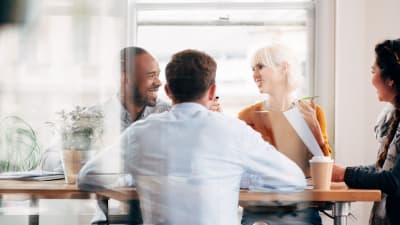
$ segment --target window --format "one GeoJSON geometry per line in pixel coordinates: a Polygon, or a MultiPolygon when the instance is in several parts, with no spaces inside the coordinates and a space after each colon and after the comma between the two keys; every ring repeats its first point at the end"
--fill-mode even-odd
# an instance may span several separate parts
{"type": "MultiPolygon", "coordinates": [[[[310,0],[293,0],[281,1],[275,0],[231,1],[201,1],[185,0],[173,1],[127,0],[123,1],[105,0],[84,0],[80,1],[60,0],[38,0],[30,4],[28,22],[20,27],[3,27],[0,33],[0,47],[5,50],[0,52],[0,114],[4,117],[8,115],[20,116],[34,127],[43,148],[47,145],[45,141],[51,137],[51,130],[45,124],[57,111],[70,109],[76,105],[91,105],[105,99],[117,91],[119,78],[118,65],[118,55],[120,49],[130,44],[136,44],[149,50],[160,62],[162,71],[173,53],[186,48],[195,48],[210,53],[218,62],[217,80],[218,92],[226,114],[235,115],[243,107],[257,101],[260,96],[252,79],[249,57],[255,49],[273,42],[281,42],[293,48],[302,62],[305,80],[302,95],[313,94],[314,69],[314,20],[315,2],[310,0]]],[[[164,91],[160,91],[161,97],[166,98],[164,91]]]]}
{"type": "Polygon", "coordinates": [[[45,142],[51,137],[51,129],[45,125],[45,122],[51,120],[55,113],[63,109],[68,110],[77,105],[92,105],[116,92],[119,79],[119,72],[114,70],[118,65],[119,50],[126,45],[125,39],[126,35],[125,21],[127,1],[102,0],[98,1],[40,0],[31,2],[29,10],[29,17],[25,24],[18,26],[2,27],[0,34],[0,90],[0,118],[10,115],[19,116],[32,125],[44,147],[49,144],[45,142]]]}
{"type": "MultiPolygon", "coordinates": [[[[217,79],[217,92],[220,97],[225,113],[236,115],[241,108],[257,101],[260,95],[253,81],[250,65],[250,58],[255,49],[276,42],[284,44],[294,50],[303,66],[304,83],[300,95],[312,95],[314,78],[313,73],[314,2],[310,1],[209,1],[203,2],[189,1],[177,1],[166,3],[162,1],[138,1],[131,5],[135,16],[133,20],[135,44],[145,48],[159,59],[162,72],[173,53],[188,48],[198,49],[207,52],[215,58],[218,64],[217,79]]],[[[161,78],[166,77],[162,73],[161,78]]]]}

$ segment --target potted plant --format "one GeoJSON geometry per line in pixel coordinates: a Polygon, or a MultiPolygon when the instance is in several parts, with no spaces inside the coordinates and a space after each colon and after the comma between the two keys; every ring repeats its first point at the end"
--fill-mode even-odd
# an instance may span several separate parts
{"type": "Polygon", "coordinates": [[[62,150],[61,155],[66,181],[68,183],[75,183],[77,174],[81,168],[96,152],[94,148],[94,144],[101,135],[103,131],[103,112],[96,110],[91,110],[87,108],[77,106],[75,109],[69,112],[62,111],[58,113],[57,119],[51,124],[60,136],[61,137],[60,146],[62,150]]]}

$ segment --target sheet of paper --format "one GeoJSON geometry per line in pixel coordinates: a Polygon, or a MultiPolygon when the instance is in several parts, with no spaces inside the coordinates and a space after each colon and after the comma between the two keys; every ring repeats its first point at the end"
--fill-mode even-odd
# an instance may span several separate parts
{"type": "Polygon", "coordinates": [[[61,179],[65,176],[62,173],[58,172],[38,171],[23,171],[19,172],[8,172],[0,173],[0,180],[3,179],[17,179],[25,180],[29,179],[36,180],[48,180],[57,179],[61,179]]]}
{"type": "Polygon", "coordinates": [[[311,131],[306,122],[302,116],[300,111],[295,107],[285,112],[284,111],[284,115],[298,135],[313,155],[314,156],[324,156],[322,151],[314,136],[311,131]]]}

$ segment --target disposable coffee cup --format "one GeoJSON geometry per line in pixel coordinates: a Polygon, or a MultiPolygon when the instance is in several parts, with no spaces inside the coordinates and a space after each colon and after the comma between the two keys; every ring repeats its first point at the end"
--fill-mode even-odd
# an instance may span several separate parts
{"type": "Polygon", "coordinates": [[[313,181],[314,189],[323,190],[329,190],[331,185],[332,170],[333,166],[333,160],[329,157],[315,156],[308,162],[310,162],[310,166],[312,181],[313,181]]]}

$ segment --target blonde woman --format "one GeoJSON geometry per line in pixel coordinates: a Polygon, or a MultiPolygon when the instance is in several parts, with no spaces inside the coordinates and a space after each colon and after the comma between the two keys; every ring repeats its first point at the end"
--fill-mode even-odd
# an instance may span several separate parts
{"type": "MultiPolygon", "coordinates": [[[[301,66],[292,52],[286,46],[274,44],[270,46],[258,49],[254,55],[251,62],[253,73],[253,78],[258,88],[260,93],[268,95],[265,100],[244,108],[239,114],[239,118],[244,121],[254,129],[262,134],[263,138],[271,142],[272,134],[265,130],[258,129],[251,115],[253,112],[266,110],[271,111],[285,111],[295,106],[300,107],[305,118],[311,129],[319,128],[322,136],[315,135],[320,146],[325,155],[331,155],[331,149],[328,143],[328,136],[326,128],[326,123],[324,111],[321,107],[313,102],[299,101],[296,95],[301,83],[301,66]]],[[[313,131],[314,135],[319,133],[313,131]]]]}
{"type": "MultiPolygon", "coordinates": [[[[273,135],[272,131],[263,128],[263,126],[259,126],[259,121],[253,116],[256,111],[286,111],[294,107],[298,107],[314,135],[324,154],[328,157],[331,153],[331,149],[328,143],[328,136],[326,128],[326,122],[323,109],[312,101],[300,101],[296,94],[301,84],[301,66],[300,64],[290,49],[282,45],[275,44],[270,46],[258,49],[252,58],[251,64],[253,72],[253,78],[258,88],[259,92],[267,96],[264,100],[256,103],[245,108],[239,113],[238,117],[261,134],[264,139],[274,145],[273,135]]],[[[307,208],[297,214],[302,218],[291,216],[277,217],[276,213],[266,207],[263,213],[259,213],[260,209],[256,212],[252,212],[250,208],[245,208],[242,224],[252,224],[257,221],[262,221],[273,225],[275,220],[276,224],[280,224],[284,219],[285,224],[321,224],[321,219],[316,208],[307,208]]],[[[304,160],[306,163],[311,154],[305,151],[304,160]]]]}

